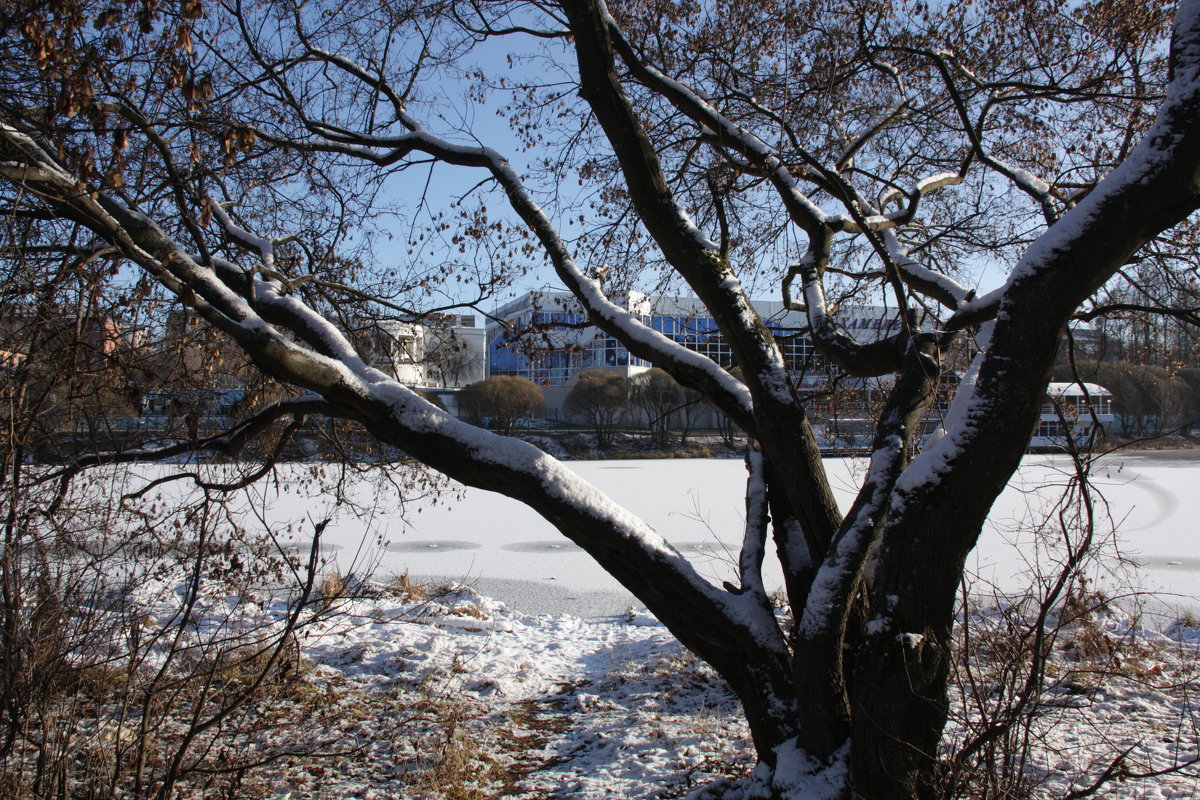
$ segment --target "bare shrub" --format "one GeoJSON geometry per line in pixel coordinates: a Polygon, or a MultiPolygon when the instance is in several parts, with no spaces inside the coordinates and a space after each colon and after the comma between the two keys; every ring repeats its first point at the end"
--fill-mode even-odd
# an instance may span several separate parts
{"type": "Polygon", "coordinates": [[[466,418],[477,424],[488,423],[489,427],[502,435],[509,434],[519,419],[535,416],[541,413],[545,406],[545,400],[541,388],[527,379],[516,376],[499,375],[491,377],[463,388],[459,396],[459,406],[466,418]]]}
{"type": "Polygon", "coordinates": [[[630,382],[617,372],[601,369],[583,371],[567,396],[565,403],[566,410],[592,427],[596,437],[597,447],[604,448],[611,446],[616,428],[629,409],[630,382]]]}
{"type": "Polygon", "coordinates": [[[1103,733],[1103,709],[1094,721],[1087,718],[1107,690],[1132,685],[1170,695],[1180,704],[1183,725],[1189,725],[1190,687],[1200,673],[1193,654],[1183,657],[1166,643],[1148,640],[1135,613],[1138,598],[1132,594],[1119,601],[1092,586],[1089,576],[1103,564],[1113,562],[1110,520],[1101,521],[1100,500],[1089,485],[1091,459],[1075,453],[1074,473],[1064,492],[1033,531],[1039,541],[1054,541],[1051,560],[1042,566],[1032,589],[1023,595],[995,596],[983,603],[964,586],[952,671],[954,707],[946,757],[945,798],[1033,798],[1052,794],[1074,800],[1096,794],[1112,781],[1151,780],[1196,766],[1194,757],[1187,757],[1187,742],[1178,743],[1169,758],[1128,742],[1108,740],[1103,733]],[[1064,741],[1059,732],[1068,727],[1075,732],[1064,741]],[[1170,664],[1175,677],[1166,678],[1163,664],[1170,664]]]}
{"type": "Polygon", "coordinates": [[[308,666],[301,660],[297,632],[328,614],[330,606],[309,601],[317,594],[318,550],[323,522],[313,532],[313,547],[302,560],[287,561],[266,537],[235,526],[235,515],[217,498],[203,495],[194,503],[158,498],[141,502],[120,495],[121,481],[81,479],[58,498],[56,483],[32,484],[12,508],[21,525],[10,524],[0,564],[0,620],[5,632],[0,645],[0,785],[13,797],[155,797],[226,792],[274,761],[302,752],[317,753],[331,744],[301,727],[323,715],[318,695],[307,685],[308,666]],[[294,572],[299,583],[280,582],[280,575],[294,572]],[[52,514],[29,513],[37,507],[56,509],[52,514]]]}

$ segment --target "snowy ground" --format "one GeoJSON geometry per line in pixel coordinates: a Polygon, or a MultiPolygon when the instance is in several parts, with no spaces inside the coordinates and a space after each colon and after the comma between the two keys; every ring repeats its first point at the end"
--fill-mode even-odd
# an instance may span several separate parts
{"type": "MultiPolygon", "coordinates": [[[[522,507],[489,493],[467,492],[448,501],[341,514],[327,532],[326,551],[343,573],[373,570],[380,587],[343,602],[336,620],[306,630],[299,647],[309,680],[337,717],[319,732],[336,756],[280,762],[260,775],[257,796],[294,798],[391,797],[631,798],[679,797],[718,778],[746,773],[752,757],[735,702],[711,672],[685,654],[668,633],[580,552],[522,507]],[[430,596],[387,580],[404,572],[462,579],[475,588],[430,596]]],[[[1195,697],[1200,629],[1173,621],[1183,611],[1160,611],[1140,619],[1118,610],[1097,614],[1063,633],[1050,660],[1046,712],[1030,725],[1026,771],[1035,797],[1061,797],[1089,783],[1121,752],[1124,779],[1100,795],[1125,800],[1178,800],[1200,797],[1195,770],[1138,778],[1197,758],[1200,717],[1195,697]]],[[[1108,460],[1096,474],[1121,533],[1117,545],[1132,562],[1106,579],[1167,589],[1181,608],[1197,608],[1200,457],[1135,453],[1108,460]]],[[[715,579],[727,577],[740,519],[742,467],[739,461],[580,462],[577,469],[651,523],[681,549],[703,560],[715,579]]],[[[1054,554],[1013,533],[1041,503],[1034,488],[1063,480],[1064,459],[1032,456],[997,506],[993,524],[975,556],[981,584],[1015,589],[1034,563],[1054,554]]],[[[318,517],[302,479],[281,483],[271,514],[318,517]]],[[[962,739],[988,697],[963,690],[956,698],[956,720],[947,732],[947,747],[962,739]]],[[[832,461],[841,501],[847,501],[859,463],[832,461]]],[[[973,619],[977,630],[1000,624],[998,614],[982,607],[973,619]]]]}
{"type": "MultiPolygon", "coordinates": [[[[682,797],[719,779],[745,775],[753,757],[734,699],[710,670],[686,654],[657,622],[644,615],[605,619],[520,614],[469,591],[371,586],[362,596],[339,601],[334,617],[303,632],[299,652],[309,690],[287,696],[319,699],[298,734],[325,756],[287,758],[273,763],[243,785],[244,796],[320,800],[336,798],[501,798],[604,800],[682,797]]],[[[1200,710],[1195,707],[1200,629],[1177,625],[1164,632],[1142,628],[1128,614],[1104,612],[1062,633],[1051,658],[1044,707],[1015,738],[1032,743],[1022,757],[1031,798],[1060,798],[1091,783],[1120,754],[1123,777],[1099,796],[1124,800],[1185,800],[1200,796],[1195,765],[1176,774],[1156,774],[1196,759],[1200,710]],[[1106,646],[1083,652],[1083,641],[1106,646]]],[[[962,743],[993,693],[976,694],[959,684],[946,740],[948,749],[962,743]]],[[[990,686],[996,674],[986,656],[975,664],[974,681],[990,686]]],[[[997,628],[1001,617],[984,609],[971,620],[978,630],[997,628]]],[[[288,745],[285,731],[253,745],[263,754],[288,745]]],[[[221,617],[219,598],[209,612],[221,617]]],[[[150,611],[165,617],[167,607],[150,611]]]]}
{"type": "MultiPolygon", "coordinates": [[[[744,775],[752,765],[752,752],[734,700],[710,670],[687,655],[654,620],[641,615],[612,619],[522,615],[466,590],[425,596],[392,588],[342,602],[330,622],[308,628],[301,639],[300,655],[310,690],[289,695],[319,698],[319,706],[298,731],[326,756],[289,758],[272,764],[244,785],[245,796],[319,800],[337,798],[564,798],[594,800],[682,797],[719,779],[744,775]]],[[[1031,798],[1060,798],[1091,783],[1119,754],[1124,777],[1099,796],[1127,800],[1183,800],[1200,796],[1195,766],[1175,774],[1156,774],[1196,759],[1200,713],[1194,705],[1200,630],[1176,625],[1166,633],[1140,628],[1127,614],[1099,613],[1085,629],[1113,647],[1081,653],[1082,630],[1067,631],[1053,649],[1044,708],[1015,738],[1032,742],[1022,757],[1031,798]]],[[[946,747],[962,743],[990,696],[957,691],[946,747]]],[[[995,679],[984,658],[973,678],[986,684],[995,679]]],[[[997,624],[998,616],[984,611],[972,621],[979,627],[997,624]]],[[[285,735],[254,745],[266,755],[285,735]]]]}

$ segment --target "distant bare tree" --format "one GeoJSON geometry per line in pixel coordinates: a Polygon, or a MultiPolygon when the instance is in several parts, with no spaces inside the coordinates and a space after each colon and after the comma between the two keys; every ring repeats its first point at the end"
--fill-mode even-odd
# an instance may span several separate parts
{"type": "Polygon", "coordinates": [[[1196,426],[1200,425],[1200,368],[1183,368],[1177,373],[1177,377],[1184,381],[1191,390],[1190,403],[1186,408],[1183,432],[1187,434],[1196,426]]]}
{"type": "Polygon", "coordinates": [[[652,439],[658,447],[665,448],[669,443],[673,420],[687,401],[683,387],[664,370],[657,368],[653,368],[645,372],[635,375],[631,380],[631,397],[633,402],[643,412],[652,439]]]}
{"type": "Polygon", "coordinates": [[[565,407],[568,412],[589,424],[595,433],[598,448],[611,447],[615,430],[630,408],[630,390],[628,380],[614,371],[602,369],[592,369],[580,374],[576,383],[571,389],[565,401],[565,407]]]}
{"type": "Polygon", "coordinates": [[[541,415],[545,406],[544,392],[535,384],[526,378],[500,375],[491,377],[464,387],[459,394],[459,406],[465,417],[476,424],[487,426],[502,436],[508,435],[519,419],[541,415]]]}
{"type": "Polygon", "coordinates": [[[427,336],[424,363],[428,372],[436,378],[442,387],[460,387],[466,378],[482,370],[483,365],[481,355],[471,350],[468,344],[455,334],[453,330],[430,332],[427,336]]]}

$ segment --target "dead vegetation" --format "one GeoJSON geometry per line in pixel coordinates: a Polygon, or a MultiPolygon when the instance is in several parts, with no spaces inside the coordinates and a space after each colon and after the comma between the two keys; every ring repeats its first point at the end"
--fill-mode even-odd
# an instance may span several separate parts
{"type": "Polygon", "coordinates": [[[1110,588],[1124,585],[1115,522],[1106,515],[1103,499],[1091,486],[1092,457],[1073,452],[1072,472],[1056,501],[1034,522],[1022,523],[1033,538],[1028,561],[1035,577],[1025,595],[981,597],[964,584],[951,671],[952,720],[944,741],[945,797],[978,800],[1018,800],[1051,796],[1073,800],[1106,794],[1114,784],[1150,785],[1168,775],[1196,775],[1200,743],[1194,693],[1200,679],[1200,649],[1174,626],[1161,633],[1142,624],[1143,596],[1110,588]],[[1173,737],[1110,735],[1110,721],[1133,716],[1146,731],[1171,728],[1173,737]],[[1113,707],[1115,697],[1140,695],[1144,698],[1113,707]],[[1106,576],[1108,589],[1098,589],[1093,576],[1106,576]]]}

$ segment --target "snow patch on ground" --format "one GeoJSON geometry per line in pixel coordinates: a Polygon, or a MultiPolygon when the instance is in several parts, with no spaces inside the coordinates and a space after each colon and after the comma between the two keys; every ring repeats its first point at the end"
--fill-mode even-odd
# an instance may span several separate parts
{"type": "MultiPolygon", "coordinates": [[[[453,796],[602,799],[682,797],[716,781],[743,780],[754,768],[752,747],[735,699],[714,672],[682,650],[662,625],[644,613],[602,619],[520,614],[467,588],[404,584],[352,586],[355,596],[333,601],[335,613],[304,630],[298,644],[312,696],[320,697],[334,716],[313,723],[312,739],[323,741],[331,757],[287,759],[266,769],[257,782],[269,795],[293,800],[329,798],[443,798],[454,783],[479,793],[453,796]]],[[[1127,781],[1113,784],[1105,797],[1174,800],[1196,796],[1195,776],[1184,773],[1137,780],[1131,776],[1195,758],[1200,714],[1193,699],[1200,634],[1193,621],[1178,621],[1162,632],[1144,628],[1136,618],[1114,610],[1089,618],[1087,633],[1127,645],[1120,655],[1082,651],[1083,636],[1066,635],[1056,643],[1048,672],[1048,703],[1031,729],[1034,746],[1027,772],[1036,797],[1061,796],[1104,767],[1113,754],[1126,749],[1127,781]]],[[[242,603],[232,596],[205,598],[206,619],[235,627],[243,613],[261,626],[266,615],[287,613],[284,604],[242,603]]],[[[953,698],[954,718],[946,733],[946,748],[960,745],[988,694],[966,684],[953,698]]],[[[152,611],[156,595],[167,607],[180,588],[159,584],[139,591],[152,611]]],[[[971,616],[978,630],[1004,618],[986,609],[971,616]]],[[[974,681],[994,680],[993,674],[977,671],[974,681]]],[[[273,746],[268,736],[259,745],[265,753],[273,746]]]]}
{"type": "MultiPolygon", "coordinates": [[[[315,706],[309,735],[328,755],[279,762],[256,778],[265,796],[312,800],[331,797],[445,797],[448,785],[465,782],[487,797],[642,798],[681,797],[717,779],[746,777],[754,767],[752,750],[734,698],[708,668],[689,657],[653,617],[640,611],[601,617],[524,613],[463,587],[430,592],[396,582],[335,601],[337,614],[304,630],[297,646],[315,706]]],[[[1094,616],[1090,635],[1131,645],[1119,654],[1056,646],[1050,662],[1048,716],[1033,727],[1035,750],[1028,772],[1037,797],[1063,796],[1124,749],[1127,781],[1111,785],[1105,797],[1168,800],[1198,797],[1195,771],[1138,780],[1135,775],[1195,758],[1200,717],[1193,699],[1200,625],[1183,613],[1143,622],[1115,613],[1094,616]]],[[[435,562],[466,577],[550,586],[573,596],[611,588],[583,553],[551,545],[563,542],[485,492],[430,505],[380,512],[372,522],[343,517],[328,531],[328,555],[343,567],[360,552],[366,528],[403,549],[383,544],[376,576],[435,562]]],[[[689,555],[706,559],[717,574],[734,566],[718,536],[742,531],[734,498],[745,485],[740,462],[597,462],[575,465],[611,489],[689,555]]],[[[1153,568],[1152,577],[1177,575],[1194,590],[1194,524],[1196,459],[1127,455],[1105,460],[1096,474],[1121,529],[1122,551],[1153,568]]],[[[1001,588],[1054,555],[1015,537],[1042,487],[1061,482],[1065,467],[1056,457],[1032,457],[1001,501],[973,565],[1001,588]]],[[[279,601],[205,593],[198,633],[281,624],[288,608],[279,601]]],[[[184,585],[164,579],[143,584],[135,597],[149,617],[168,620],[184,585]]],[[[963,739],[967,717],[977,717],[992,676],[954,699],[959,720],[946,731],[947,746],[963,739]]],[[[312,508],[306,484],[291,480],[274,500],[273,512],[312,508]]],[[[862,477],[853,460],[832,463],[836,487],[845,500],[862,477]]]]}
{"type": "Polygon", "coordinates": [[[684,652],[662,625],[647,615],[587,620],[569,616],[525,616],[460,586],[428,601],[388,594],[343,602],[337,618],[305,633],[302,655],[313,663],[312,681],[321,686],[337,687],[342,707],[361,717],[357,757],[337,760],[315,776],[296,766],[278,769],[273,779],[288,784],[290,798],[353,797],[437,797],[438,793],[425,776],[437,772],[439,754],[454,746],[469,764],[455,778],[477,786],[484,796],[600,798],[641,798],[675,796],[743,767],[751,751],[735,698],[711,670],[684,652]],[[381,698],[388,698],[412,722],[397,731],[395,712],[377,716],[381,698]],[[455,735],[446,735],[446,717],[454,717],[455,735]],[[388,771],[399,763],[408,770],[388,771]]]}

